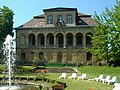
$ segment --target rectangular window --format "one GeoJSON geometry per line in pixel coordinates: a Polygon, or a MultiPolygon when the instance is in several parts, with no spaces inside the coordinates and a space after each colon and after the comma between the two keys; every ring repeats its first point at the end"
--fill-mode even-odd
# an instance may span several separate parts
{"type": "Polygon", "coordinates": [[[53,16],[51,15],[50,14],[47,18],[47,24],[53,24],[53,16]]]}
{"type": "Polygon", "coordinates": [[[72,16],[70,13],[68,16],[67,14],[67,24],[72,24],[73,23],[72,16]]]}
{"type": "Polygon", "coordinates": [[[57,22],[62,22],[62,15],[58,15],[57,18],[57,22]]]}

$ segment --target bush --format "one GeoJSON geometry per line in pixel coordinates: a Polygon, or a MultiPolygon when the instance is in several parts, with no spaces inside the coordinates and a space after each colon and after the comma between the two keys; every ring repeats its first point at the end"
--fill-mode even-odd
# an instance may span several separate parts
{"type": "Polygon", "coordinates": [[[15,61],[15,64],[20,66],[24,65],[29,66],[33,64],[33,61],[29,60],[30,61],[22,60],[20,61],[15,61]]]}
{"type": "Polygon", "coordinates": [[[14,70],[16,70],[18,72],[29,72],[30,71],[32,67],[30,66],[14,66],[14,70]]]}
{"type": "Polygon", "coordinates": [[[34,77],[33,80],[36,81],[36,77],[34,77]]]}
{"type": "Polygon", "coordinates": [[[45,63],[45,66],[48,67],[67,67],[65,66],[70,67],[73,65],[69,63],[45,63]]]}
{"type": "Polygon", "coordinates": [[[29,81],[30,79],[29,75],[27,75],[26,80],[29,81]]]}
{"type": "Polygon", "coordinates": [[[39,88],[39,90],[42,90],[42,85],[40,83],[39,88]]]}

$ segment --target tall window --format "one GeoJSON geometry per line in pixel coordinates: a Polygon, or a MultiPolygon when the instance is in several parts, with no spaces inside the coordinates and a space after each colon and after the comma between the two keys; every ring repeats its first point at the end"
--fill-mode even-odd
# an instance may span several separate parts
{"type": "Polygon", "coordinates": [[[72,15],[70,14],[68,15],[67,16],[67,24],[72,24],[73,23],[72,19],[72,15]]]}
{"type": "Polygon", "coordinates": [[[89,52],[87,52],[87,60],[91,60],[92,58],[92,54],[89,52]]]}
{"type": "Polygon", "coordinates": [[[62,15],[58,15],[57,18],[57,22],[62,22],[62,15]]]}
{"type": "Polygon", "coordinates": [[[93,34],[91,33],[87,33],[86,36],[86,44],[87,46],[91,46],[92,44],[92,42],[91,42],[93,34]]]}
{"type": "Polygon", "coordinates": [[[25,52],[22,52],[21,55],[21,60],[25,60],[26,55],[25,52]]]}
{"type": "Polygon", "coordinates": [[[26,42],[25,37],[23,34],[21,37],[20,35],[20,45],[25,45],[26,42]]]}
{"type": "Polygon", "coordinates": [[[53,24],[53,16],[51,15],[50,14],[47,18],[47,24],[53,24]]]}
{"type": "Polygon", "coordinates": [[[29,45],[31,46],[35,46],[35,35],[34,34],[30,34],[29,37],[29,45]]]}
{"type": "Polygon", "coordinates": [[[34,59],[34,52],[30,52],[29,56],[30,55],[29,57],[31,61],[32,60],[34,59]]]}

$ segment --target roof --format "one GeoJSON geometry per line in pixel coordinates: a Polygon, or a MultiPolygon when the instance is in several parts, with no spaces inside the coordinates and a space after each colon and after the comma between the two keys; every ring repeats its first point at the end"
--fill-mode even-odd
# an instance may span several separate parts
{"type": "MultiPolygon", "coordinates": [[[[33,19],[32,19],[24,24],[18,27],[19,28],[23,27],[21,28],[32,27],[45,27],[45,14],[40,14],[42,15],[33,16],[33,19]]],[[[90,26],[97,25],[95,21],[91,18],[91,15],[84,14],[82,13],[77,13],[77,21],[76,19],[77,23],[76,21],[76,26],[79,25],[86,25],[90,26]]],[[[76,8],[68,8],[58,7],[60,8],[55,8],[45,9],[43,10],[44,12],[49,11],[49,12],[58,11],[72,11],[70,10],[74,11],[78,11],[77,10],[76,8]]]]}
{"type": "Polygon", "coordinates": [[[44,14],[40,14],[42,15],[35,16],[32,18],[44,18],[44,14]]]}
{"type": "Polygon", "coordinates": [[[82,13],[78,13],[78,16],[83,17],[91,17],[91,15],[84,14],[82,13]]]}
{"type": "Polygon", "coordinates": [[[78,25],[96,25],[98,24],[94,21],[96,20],[94,20],[90,17],[80,17],[78,20],[78,25]]]}
{"type": "Polygon", "coordinates": [[[77,11],[77,8],[68,8],[62,7],[58,7],[56,8],[44,9],[42,10],[45,12],[51,12],[64,11],[77,11]]]}
{"type": "Polygon", "coordinates": [[[34,18],[24,24],[19,27],[33,27],[40,26],[44,26],[44,19],[34,18]]]}

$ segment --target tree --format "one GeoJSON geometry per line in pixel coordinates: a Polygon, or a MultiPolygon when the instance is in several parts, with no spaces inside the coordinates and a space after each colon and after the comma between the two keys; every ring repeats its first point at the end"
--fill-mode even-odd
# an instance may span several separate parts
{"type": "Polygon", "coordinates": [[[4,41],[8,33],[9,34],[12,36],[13,36],[13,31],[12,33],[13,29],[13,15],[14,15],[13,11],[8,8],[9,7],[3,6],[3,8],[0,8],[0,50],[2,46],[2,44],[4,41]]]}
{"type": "Polygon", "coordinates": [[[99,59],[106,60],[109,62],[111,62],[117,65],[120,64],[120,1],[116,1],[116,3],[112,9],[110,10],[107,8],[105,8],[105,10],[99,17],[96,12],[94,16],[96,22],[99,24],[93,29],[95,29],[95,33],[92,38],[92,43],[93,47],[90,50],[93,54],[94,55],[98,57],[99,59]]]}

